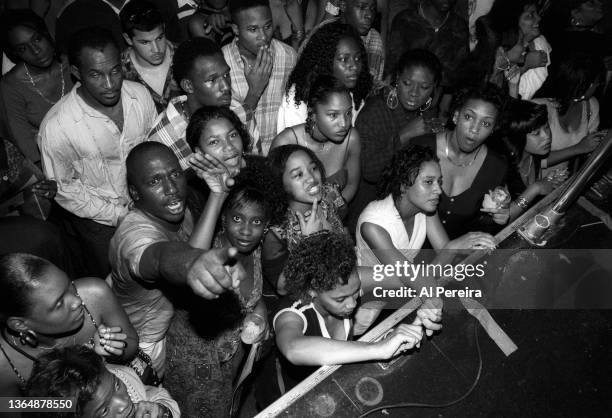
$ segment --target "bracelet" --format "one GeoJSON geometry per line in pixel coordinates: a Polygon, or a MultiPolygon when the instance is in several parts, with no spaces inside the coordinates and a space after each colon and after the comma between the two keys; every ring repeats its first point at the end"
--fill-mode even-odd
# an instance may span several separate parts
{"type": "Polygon", "coordinates": [[[515,202],[516,205],[522,209],[526,209],[527,208],[529,203],[527,199],[523,196],[520,196],[515,202]]]}
{"type": "Polygon", "coordinates": [[[325,11],[331,15],[336,16],[338,16],[340,13],[340,8],[331,3],[331,1],[328,1],[326,4],[325,11]]]}
{"type": "Polygon", "coordinates": [[[304,39],[305,37],[305,30],[301,29],[303,30],[298,30],[294,32],[293,33],[295,39],[300,41],[304,39]]]}

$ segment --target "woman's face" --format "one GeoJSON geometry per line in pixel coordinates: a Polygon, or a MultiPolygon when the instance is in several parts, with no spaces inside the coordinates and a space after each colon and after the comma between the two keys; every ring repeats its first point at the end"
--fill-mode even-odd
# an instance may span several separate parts
{"type": "Polygon", "coordinates": [[[105,368],[100,379],[100,383],[92,397],[84,406],[82,412],[82,416],[95,418],[112,417],[131,418],[135,416],[136,408],[129,396],[126,385],[113,374],[105,368]]]}
{"type": "Polygon", "coordinates": [[[456,126],[455,132],[458,148],[465,153],[471,153],[484,143],[484,142],[492,133],[494,129],[498,114],[497,108],[491,103],[478,99],[470,99],[454,114],[453,119],[456,126]]]}
{"type": "Polygon", "coordinates": [[[353,38],[343,38],[338,43],[333,63],[333,75],[345,85],[348,89],[352,89],[356,87],[359,76],[363,68],[363,63],[361,59],[361,54],[359,46],[353,38]]]}
{"type": "Polygon", "coordinates": [[[230,171],[239,170],[242,164],[243,143],[240,135],[234,126],[228,119],[221,117],[222,118],[211,119],[205,126],[199,138],[199,151],[213,156],[224,163],[230,171]]]}
{"type": "Polygon", "coordinates": [[[434,76],[429,69],[421,66],[412,66],[406,68],[398,75],[397,86],[398,97],[401,104],[407,111],[415,111],[424,105],[433,95],[436,84],[434,76]]]}
{"type": "Polygon", "coordinates": [[[330,291],[322,292],[314,295],[314,302],[325,311],[334,316],[340,318],[346,318],[352,315],[359,302],[361,283],[356,271],[352,271],[348,281],[345,285],[340,284],[330,291]]]}
{"type": "Polygon", "coordinates": [[[328,96],[327,101],[316,104],[314,114],[315,128],[322,136],[335,143],[342,143],[346,137],[351,127],[352,123],[353,105],[351,97],[348,93],[333,93],[328,96]]]}
{"type": "Polygon", "coordinates": [[[550,127],[548,123],[539,128],[531,132],[526,135],[525,151],[531,154],[536,155],[544,156],[549,154],[551,147],[552,137],[550,127]]]}
{"type": "Polygon", "coordinates": [[[23,26],[18,26],[9,32],[9,44],[15,55],[17,55],[22,61],[28,65],[43,69],[50,67],[54,60],[55,50],[50,40],[38,32],[30,28],[23,26]]]}
{"type": "Polygon", "coordinates": [[[46,269],[42,278],[34,283],[28,297],[31,307],[30,314],[24,320],[25,325],[30,329],[38,333],[46,335],[55,335],[73,332],[82,326],[84,319],[84,311],[81,298],[76,294],[74,286],[66,274],[62,270],[50,264],[46,269]]]}
{"type": "Polygon", "coordinates": [[[573,17],[579,25],[588,26],[592,26],[598,23],[604,16],[603,9],[603,5],[601,0],[590,0],[581,3],[577,8],[573,9],[571,13],[573,17]]]}
{"type": "Polygon", "coordinates": [[[227,210],[224,214],[223,224],[226,232],[226,237],[232,246],[236,247],[240,253],[245,254],[251,253],[261,241],[263,237],[265,228],[268,222],[265,210],[261,205],[254,203],[248,203],[227,210]]]}
{"type": "Polygon", "coordinates": [[[519,22],[518,22],[520,31],[523,33],[525,39],[530,41],[534,39],[540,35],[539,25],[541,18],[538,12],[537,6],[535,4],[525,5],[523,12],[519,17],[519,22]]]}
{"type": "Polygon", "coordinates": [[[317,164],[305,151],[295,151],[287,160],[283,174],[283,186],[285,191],[289,197],[290,203],[301,205],[310,205],[316,200],[320,200],[322,196],[322,177],[317,164]]]}
{"type": "Polygon", "coordinates": [[[439,197],[442,192],[442,176],[439,163],[432,161],[422,162],[419,173],[412,186],[403,188],[402,194],[398,206],[398,211],[401,217],[410,212],[412,208],[416,207],[419,211],[427,213],[432,213],[436,211],[439,203],[439,197]]]}

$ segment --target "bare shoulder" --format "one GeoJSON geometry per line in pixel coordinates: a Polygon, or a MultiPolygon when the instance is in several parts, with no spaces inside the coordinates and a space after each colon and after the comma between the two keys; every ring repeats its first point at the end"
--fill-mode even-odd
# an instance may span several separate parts
{"type": "Polygon", "coordinates": [[[104,280],[94,277],[88,277],[84,278],[81,278],[74,281],[76,287],[79,294],[86,302],[90,301],[96,303],[106,300],[110,297],[114,297],[111,289],[104,280]]]}

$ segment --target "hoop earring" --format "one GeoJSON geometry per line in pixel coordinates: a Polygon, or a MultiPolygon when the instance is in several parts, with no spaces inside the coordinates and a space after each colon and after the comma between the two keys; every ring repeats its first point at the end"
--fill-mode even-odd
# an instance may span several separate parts
{"type": "Polygon", "coordinates": [[[389,92],[386,99],[386,106],[392,110],[395,110],[397,107],[399,103],[397,92],[397,88],[394,86],[389,92]]]}
{"type": "Polygon", "coordinates": [[[21,344],[22,345],[26,345],[26,344],[34,348],[38,346],[38,340],[37,335],[34,331],[30,330],[26,330],[28,331],[20,331],[19,334],[19,340],[21,344]]]}
{"type": "Polygon", "coordinates": [[[571,26],[581,26],[580,22],[574,17],[572,17],[570,22],[571,26]]]}
{"type": "Polygon", "coordinates": [[[419,107],[418,111],[422,113],[423,112],[427,111],[430,108],[433,101],[433,98],[430,96],[429,98],[423,106],[419,107]]]}

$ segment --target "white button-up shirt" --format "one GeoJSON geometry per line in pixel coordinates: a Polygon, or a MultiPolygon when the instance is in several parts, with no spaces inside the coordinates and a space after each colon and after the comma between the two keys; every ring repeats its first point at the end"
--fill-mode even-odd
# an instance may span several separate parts
{"type": "Polygon", "coordinates": [[[130,150],[139,143],[144,141],[157,115],[156,109],[150,94],[144,86],[130,81],[123,81],[121,93],[124,123],[123,130],[119,131],[117,125],[107,116],[88,105],[77,93],[78,84],[74,86],[70,93],[51,108],[41,124],[38,138],[44,174],[47,178],[56,180],[58,188],[55,200],[67,210],[80,217],[93,220],[105,225],[116,226],[118,220],[127,213],[129,198],[127,186],[125,160],[130,150]]]}

